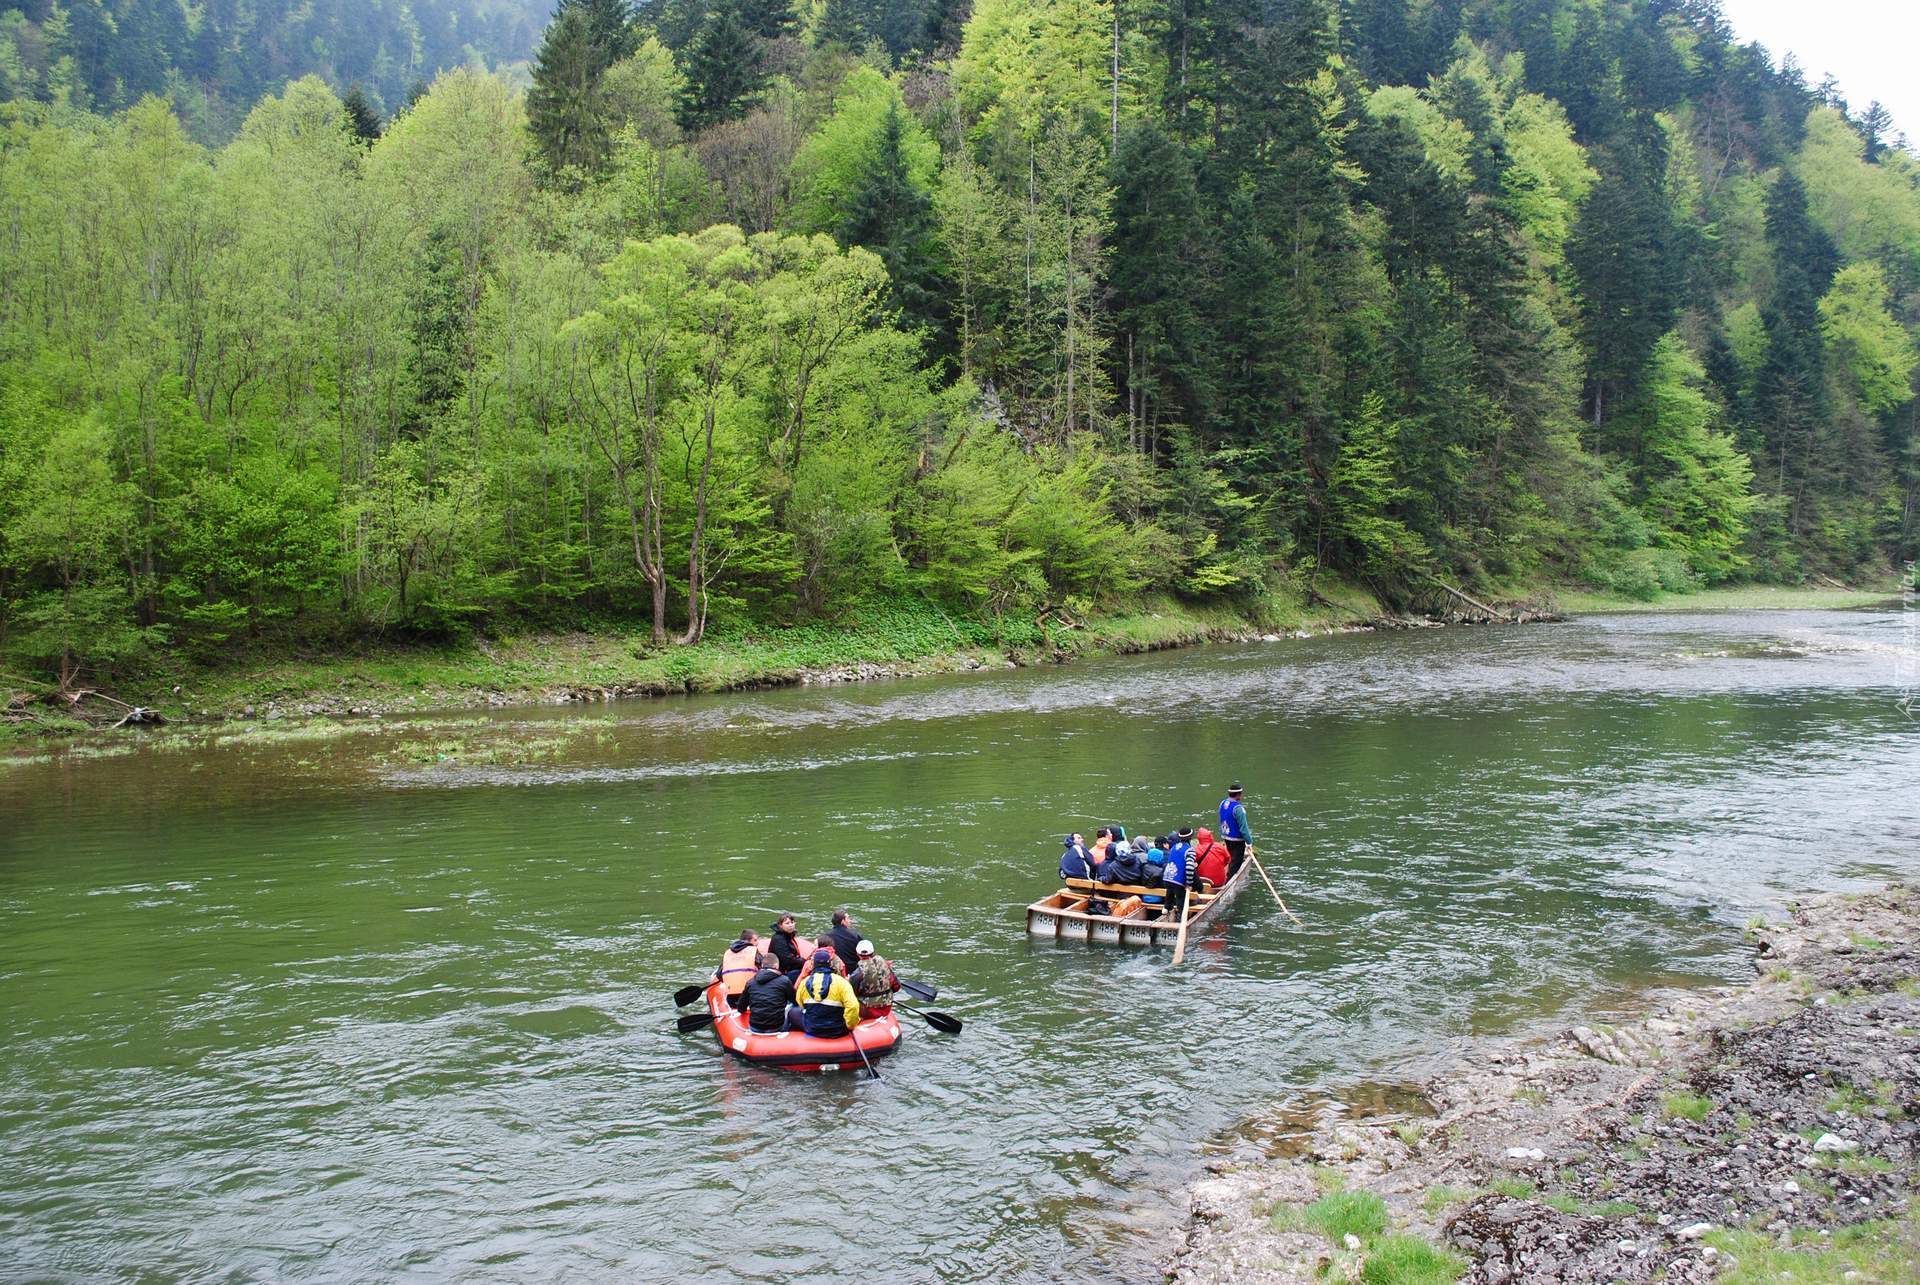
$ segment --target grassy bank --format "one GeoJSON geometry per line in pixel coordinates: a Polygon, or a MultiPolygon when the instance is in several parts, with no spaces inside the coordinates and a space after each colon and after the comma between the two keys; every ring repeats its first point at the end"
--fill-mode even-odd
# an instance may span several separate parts
{"type": "MultiPolygon", "coordinates": [[[[1333,595],[1331,607],[1275,594],[1249,609],[1155,597],[1084,619],[986,622],[960,617],[920,600],[867,608],[836,624],[716,632],[694,646],[654,646],[646,634],[624,626],[568,633],[524,632],[439,644],[373,642],[318,656],[266,655],[237,657],[219,665],[176,664],[114,690],[119,699],[156,709],[172,723],[313,716],[341,716],[501,704],[569,702],[964,671],[1156,650],[1273,632],[1324,630],[1380,613],[1372,597],[1346,589],[1333,595]]],[[[87,725],[37,707],[35,721],[0,724],[0,741],[86,731],[87,725]]]]}
{"type": "Polygon", "coordinates": [[[1542,596],[1556,602],[1560,610],[1572,614],[1643,612],[1705,612],[1709,611],[1839,609],[1876,605],[1899,599],[1900,591],[1892,587],[1876,589],[1836,589],[1811,586],[1781,586],[1749,585],[1698,590],[1690,593],[1663,593],[1648,601],[1619,595],[1578,589],[1545,590],[1542,596]]]}
{"type": "MultiPolygon", "coordinates": [[[[155,708],[172,723],[461,709],[494,704],[553,703],[954,672],[1157,650],[1273,633],[1322,632],[1381,617],[1381,603],[1361,589],[1322,580],[1316,603],[1297,592],[1273,592],[1252,605],[1198,604],[1158,596],[1074,619],[1004,620],[995,625],[951,613],[924,601],[899,601],[865,609],[838,623],[717,631],[695,646],[657,646],[629,624],[563,633],[530,631],[435,644],[371,640],[321,654],[242,653],[208,665],[173,659],[144,678],[112,689],[120,700],[155,708]]],[[[1664,596],[1650,602],[1586,591],[1536,587],[1498,595],[1503,602],[1524,600],[1566,613],[1841,608],[1887,602],[1894,591],[1749,586],[1664,596]]],[[[31,720],[0,721],[0,743],[88,732],[92,726],[40,705],[31,720]]]]}

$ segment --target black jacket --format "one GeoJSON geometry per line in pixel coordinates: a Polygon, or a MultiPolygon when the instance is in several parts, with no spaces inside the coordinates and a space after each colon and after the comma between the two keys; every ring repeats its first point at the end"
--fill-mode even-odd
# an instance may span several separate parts
{"type": "Polygon", "coordinates": [[[785,1029],[789,1005],[793,1002],[795,991],[793,981],[786,975],[771,968],[762,968],[749,983],[744,993],[748,1012],[750,1029],[756,1032],[775,1033],[785,1029]]]}
{"type": "Polygon", "coordinates": [[[769,946],[769,951],[777,962],[778,970],[784,973],[797,973],[805,964],[797,945],[795,933],[782,933],[775,924],[769,946]]]}
{"type": "Polygon", "coordinates": [[[864,938],[849,924],[834,925],[830,935],[831,946],[851,971],[858,964],[857,945],[864,938]]]}

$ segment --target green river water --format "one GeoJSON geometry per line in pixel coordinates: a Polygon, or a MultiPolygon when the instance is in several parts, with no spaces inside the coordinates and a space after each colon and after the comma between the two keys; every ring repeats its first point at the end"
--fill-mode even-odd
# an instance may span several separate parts
{"type": "Polygon", "coordinates": [[[1210,1153],[1249,1144],[1237,1121],[1317,1091],[1431,1075],[1483,1034],[1538,1029],[1627,1005],[1646,985],[1747,976],[1740,926],[1792,893],[1920,875],[1920,726],[1901,704],[1920,683],[1920,615],[1890,611],[1593,617],[1564,625],[1338,636],[929,680],[358,724],[346,735],[181,736],[122,755],[41,756],[0,769],[0,1280],[1149,1280],[1183,1225],[1186,1185],[1210,1153]],[[809,931],[842,903],[906,976],[934,982],[966,1033],[948,1038],[916,1023],[879,1080],[773,1073],[724,1058],[709,1034],[676,1035],[671,992],[706,975],[733,931],[791,907],[809,931]],[[1176,972],[1166,952],[1027,941],[1021,907],[1054,887],[1060,833],[1113,821],[1155,831],[1208,816],[1230,777],[1244,778],[1257,839],[1301,929],[1255,883],[1176,972]]]}

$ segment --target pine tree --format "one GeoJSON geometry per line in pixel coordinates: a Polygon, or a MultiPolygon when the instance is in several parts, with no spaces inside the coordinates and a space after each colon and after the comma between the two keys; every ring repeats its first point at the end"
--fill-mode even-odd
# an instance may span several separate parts
{"type": "Polygon", "coordinates": [[[691,46],[684,68],[686,82],[681,113],[681,124],[691,132],[742,115],[763,89],[767,78],[761,64],[759,43],[744,23],[734,0],[725,0],[713,10],[701,32],[691,46]]]}
{"type": "Polygon", "coordinates": [[[595,40],[593,16],[584,4],[563,5],[547,28],[532,69],[532,85],[527,98],[528,126],[546,171],[553,176],[571,170],[592,174],[604,163],[609,139],[601,111],[600,79],[605,66],[595,40]]]}

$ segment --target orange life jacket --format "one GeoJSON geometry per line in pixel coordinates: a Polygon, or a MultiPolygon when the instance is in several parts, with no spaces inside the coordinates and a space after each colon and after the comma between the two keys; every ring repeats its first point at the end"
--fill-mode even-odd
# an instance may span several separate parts
{"type": "Polygon", "coordinates": [[[747,945],[740,949],[724,951],[720,967],[720,979],[727,994],[736,995],[741,993],[758,970],[756,957],[760,949],[757,943],[747,945]]]}

